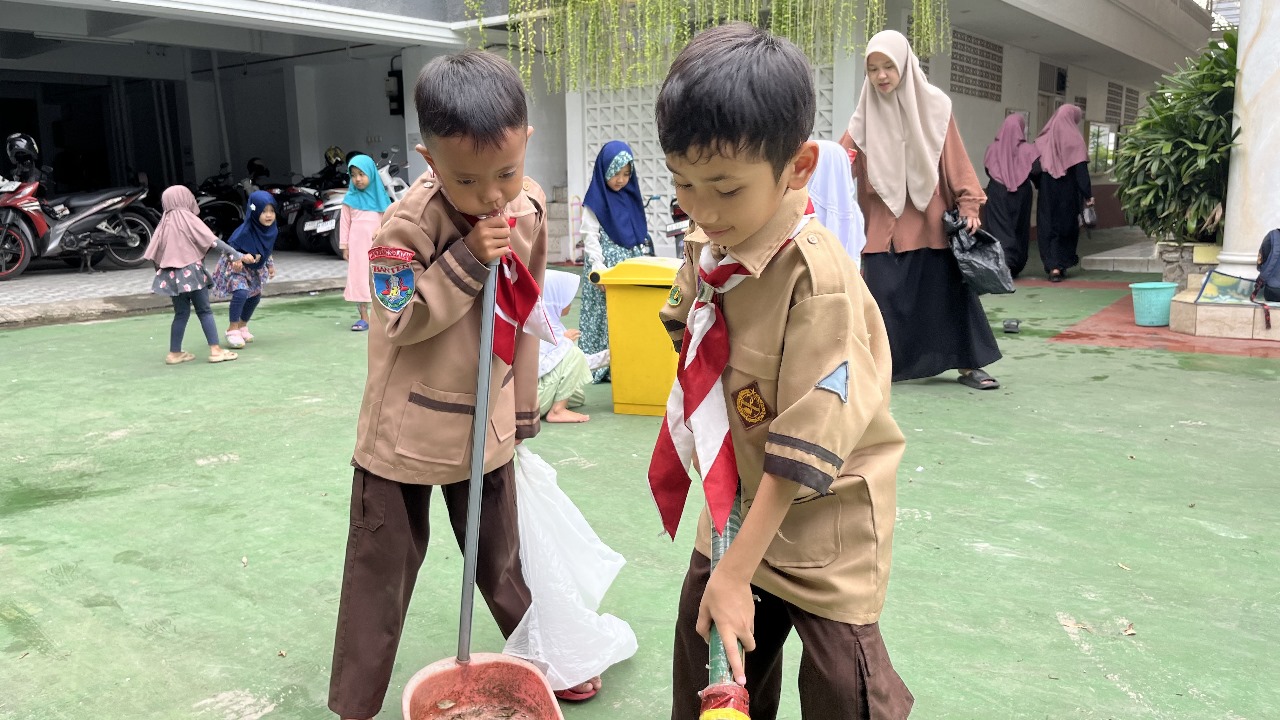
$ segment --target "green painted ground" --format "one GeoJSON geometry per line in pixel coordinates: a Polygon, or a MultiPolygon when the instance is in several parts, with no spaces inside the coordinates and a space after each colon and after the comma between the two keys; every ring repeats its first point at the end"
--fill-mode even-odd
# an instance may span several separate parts
{"type": "MultiPolygon", "coordinates": [[[[1046,288],[988,301],[991,319],[1022,318],[1024,333],[1000,338],[1006,358],[992,368],[1006,388],[978,395],[946,377],[896,386],[893,406],[910,443],[900,476],[897,551],[883,630],[899,670],[918,698],[914,718],[1161,718],[1187,720],[1280,717],[1280,655],[1275,646],[1280,617],[1277,406],[1280,361],[1071,346],[1046,338],[1120,297],[1122,291],[1046,288]]],[[[341,299],[267,300],[253,326],[260,338],[234,364],[165,366],[166,315],[0,333],[0,662],[0,718],[11,720],[190,718],[226,720],[323,718],[347,517],[350,451],[364,368],[364,337],[345,330],[353,318],[341,299]]],[[[657,419],[611,415],[606,385],[590,392],[590,425],[549,427],[530,446],[559,468],[562,482],[606,541],[630,560],[603,608],[630,621],[641,641],[639,655],[608,673],[601,698],[566,710],[568,720],[665,717],[672,617],[690,541],[664,542],[643,479],[657,419]]],[[[399,688],[418,667],[454,652],[459,556],[450,539],[435,545],[424,569],[383,718],[398,718],[399,688]]],[[[482,608],[476,649],[499,650],[500,638],[482,608]]],[[[792,689],[784,719],[799,720],[792,689]]]]}

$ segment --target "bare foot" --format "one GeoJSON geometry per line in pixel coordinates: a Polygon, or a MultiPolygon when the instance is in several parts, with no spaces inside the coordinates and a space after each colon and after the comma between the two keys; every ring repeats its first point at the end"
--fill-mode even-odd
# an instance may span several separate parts
{"type": "Polygon", "coordinates": [[[590,420],[590,415],[581,414],[564,408],[553,407],[548,413],[546,417],[547,422],[554,423],[584,423],[590,420]]]}

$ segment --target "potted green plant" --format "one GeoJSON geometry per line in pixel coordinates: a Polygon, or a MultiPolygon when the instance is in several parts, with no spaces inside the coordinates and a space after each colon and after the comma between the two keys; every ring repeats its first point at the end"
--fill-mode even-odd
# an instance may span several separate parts
{"type": "Polygon", "coordinates": [[[1113,172],[1118,184],[1118,198],[1130,221],[1158,241],[1180,244],[1222,242],[1230,154],[1239,130],[1232,130],[1238,32],[1230,30],[1219,40],[1215,40],[1198,56],[1156,85],[1137,119],[1121,139],[1113,172]]]}

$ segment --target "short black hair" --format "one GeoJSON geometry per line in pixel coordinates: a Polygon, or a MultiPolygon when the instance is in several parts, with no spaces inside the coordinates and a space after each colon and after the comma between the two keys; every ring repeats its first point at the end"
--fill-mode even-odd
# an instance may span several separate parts
{"type": "Polygon", "coordinates": [[[519,74],[507,60],[491,53],[475,50],[467,50],[459,53],[437,57],[423,68],[416,82],[414,97],[420,131],[424,140],[435,137],[468,137],[479,147],[497,147],[510,130],[528,127],[527,96],[519,74]]]}
{"type": "Polygon", "coordinates": [[[697,35],[677,56],[659,92],[655,112],[660,144],[664,153],[747,151],[770,162],[779,178],[786,165],[812,133],[816,110],[816,98],[809,62],[793,43],[742,21],[709,29],[697,35]]]}

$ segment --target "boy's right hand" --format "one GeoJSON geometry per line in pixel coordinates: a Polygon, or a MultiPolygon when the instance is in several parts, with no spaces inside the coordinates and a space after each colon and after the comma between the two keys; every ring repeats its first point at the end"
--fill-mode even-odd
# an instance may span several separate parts
{"type": "Polygon", "coordinates": [[[506,256],[510,251],[510,243],[511,229],[503,216],[497,215],[480,220],[463,240],[465,244],[475,258],[486,265],[495,259],[506,256]]]}

